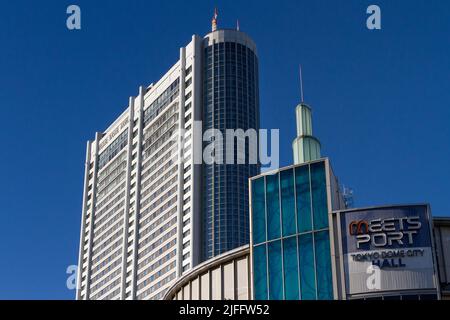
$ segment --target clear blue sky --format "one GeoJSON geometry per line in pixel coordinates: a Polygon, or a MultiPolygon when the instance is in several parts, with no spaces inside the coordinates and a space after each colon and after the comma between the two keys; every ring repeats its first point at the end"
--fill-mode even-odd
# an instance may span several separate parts
{"type": "Polygon", "coordinates": [[[0,160],[0,215],[0,298],[72,299],[75,292],[65,289],[66,267],[77,262],[86,140],[94,138],[94,132],[104,130],[126,107],[129,95],[137,95],[138,87],[156,81],[177,59],[180,47],[188,43],[193,33],[203,35],[209,31],[214,5],[219,7],[219,27],[234,27],[237,18],[240,25],[257,43],[260,60],[260,88],[262,128],[281,128],[281,166],[292,163],[291,142],[295,135],[294,109],[299,100],[298,79],[298,62],[303,64],[305,99],[313,107],[315,133],[322,140],[323,154],[331,158],[335,172],[342,182],[354,189],[356,206],[397,203],[430,202],[434,215],[449,215],[450,141],[450,1],[408,1],[354,0],[348,1],[178,1],[99,1],[4,1],[0,7],[0,90],[2,153],[0,160]],[[382,31],[368,31],[365,26],[367,5],[379,4],[382,11],[382,31]],[[82,9],[82,31],[66,30],[66,7],[77,3],[82,9]]]}

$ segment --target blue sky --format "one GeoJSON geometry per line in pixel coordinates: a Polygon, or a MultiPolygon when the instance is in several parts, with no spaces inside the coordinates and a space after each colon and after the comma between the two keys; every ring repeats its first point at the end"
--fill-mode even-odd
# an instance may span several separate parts
{"type": "Polygon", "coordinates": [[[129,95],[137,95],[139,85],[154,83],[177,59],[180,47],[188,43],[193,33],[204,35],[209,31],[213,7],[219,7],[219,27],[234,27],[238,18],[242,29],[257,42],[260,61],[261,126],[265,128],[281,128],[281,166],[292,163],[291,142],[295,135],[294,109],[299,100],[298,63],[303,65],[305,100],[313,107],[315,134],[321,139],[323,154],[330,157],[340,181],[354,189],[356,206],[398,203],[430,202],[434,216],[450,215],[449,189],[450,131],[450,5],[448,1],[402,0],[292,1],[136,1],[17,1],[3,2],[0,9],[0,101],[2,120],[0,132],[4,142],[0,159],[0,197],[2,201],[0,231],[0,299],[72,299],[75,293],[65,288],[66,267],[77,262],[86,140],[94,138],[94,132],[104,130],[126,107],[129,95]],[[366,9],[371,4],[380,5],[382,12],[382,31],[370,31],[365,27],[366,9]],[[66,7],[71,4],[80,5],[82,13],[82,31],[69,31],[66,27],[66,7]]]}

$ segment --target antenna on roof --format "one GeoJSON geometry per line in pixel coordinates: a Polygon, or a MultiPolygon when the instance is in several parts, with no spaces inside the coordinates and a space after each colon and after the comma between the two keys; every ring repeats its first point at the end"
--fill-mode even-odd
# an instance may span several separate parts
{"type": "Polygon", "coordinates": [[[302,68],[300,63],[299,66],[299,70],[300,86],[301,102],[302,103],[304,103],[304,98],[303,87],[302,72],[302,68]]]}
{"type": "Polygon", "coordinates": [[[212,31],[216,31],[217,29],[217,24],[218,12],[217,8],[215,8],[214,13],[214,15],[212,21],[212,31]]]}
{"type": "Polygon", "coordinates": [[[239,19],[237,19],[237,26],[236,27],[237,31],[240,31],[240,28],[239,19]]]}

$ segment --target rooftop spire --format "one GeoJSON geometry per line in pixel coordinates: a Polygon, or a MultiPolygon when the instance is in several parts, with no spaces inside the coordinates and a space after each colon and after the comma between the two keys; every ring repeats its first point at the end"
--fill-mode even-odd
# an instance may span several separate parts
{"type": "Polygon", "coordinates": [[[320,142],[317,138],[313,136],[312,125],[312,110],[308,105],[304,103],[303,92],[302,73],[301,64],[299,68],[300,74],[300,83],[301,103],[296,108],[297,136],[292,144],[295,165],[319,159],[321,156],[321,147],[320,142]]]}
{"type": "Polygon", "coordinates": [[[213,17],[212,22],[212,31],[216,31],[217,29],[217,24],[218,12],[217,8],[215,8],[213,17]]]}
{"type": "Polygon", "coordinates": [[[237,19],[237,23],[236,27],[237,31],[240,31],[240,28],[239,19],[237,19]]]}
{"type": "Polygon", "coordinates": [[[304,98],[303,87],[302,72],[302,68],[300,63],[299,65],[299,69],[300,85],[300,89],[301,99],[301,103],[304,103],[304,98]]]}

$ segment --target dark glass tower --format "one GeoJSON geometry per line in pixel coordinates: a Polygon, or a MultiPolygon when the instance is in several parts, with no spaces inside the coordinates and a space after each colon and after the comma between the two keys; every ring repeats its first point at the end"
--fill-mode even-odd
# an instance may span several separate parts
{"type": "MultiPolygon", "coordinates": [[[[223,158],[225,162],[226,129],[241,129],[245,131],[249,129],[259,129],[259,99],[258,76],[258,61],[255,43],[245,33],[235,30],[216,30],[207,35],[204,40],[203,69],[203,129],[219,129],[223,134],[223,158]]],[[[203,259],[205,260],[245,244],[249,244],[248,185],[248,178],[259,174],[259,165],[249,163],[249,142],[246,138],[245,147],[246,164],[236,164],[237,147],[235,142],[235,164],[203,164],[203,259]]]]}

